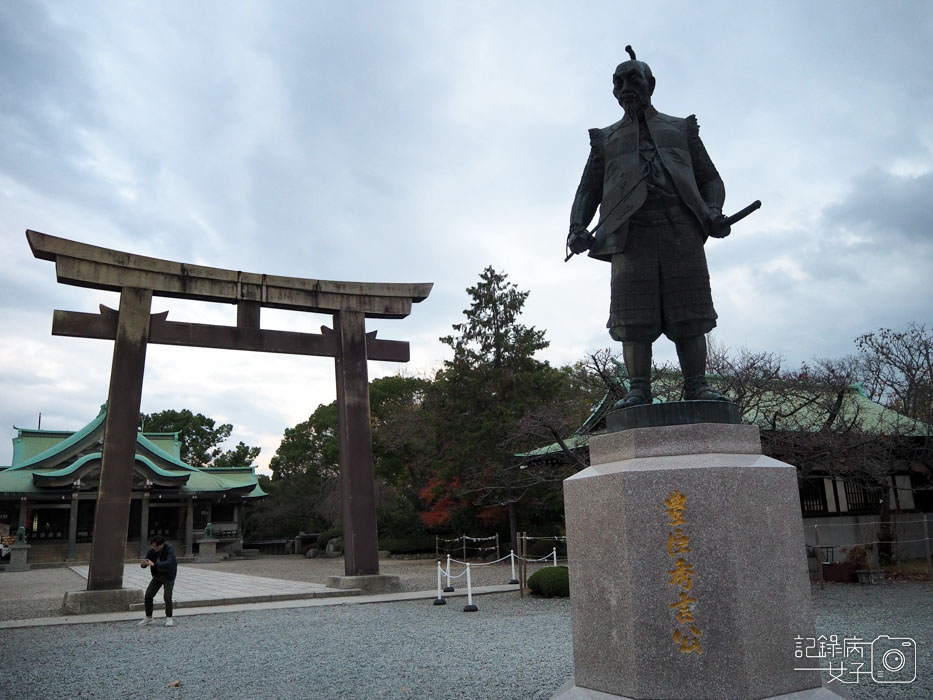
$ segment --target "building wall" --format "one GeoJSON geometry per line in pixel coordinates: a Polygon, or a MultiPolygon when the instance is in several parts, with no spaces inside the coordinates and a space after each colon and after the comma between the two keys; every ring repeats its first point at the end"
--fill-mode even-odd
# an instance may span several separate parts
{"type": "MultiPolygon", "coordinates": [[[[843,549],[857,545],[875,542],[880,528],[879,516],[875,513],[865,515],[841,515],[829,517],[807,517],[803,519],[804,537],[806,544],[811,547],[816,545],[816,531],[813,525],[818,525],[819,543],[822,548],[833,547],[832,557],[835,562],[843,561],[846,555],[843,549]]],[[[927,514],[917,512],[890,516],[896,540],[893,546],[894,556],[899,560],[922,558],[927,556],[924,541],[924,517],[928,519],[928,528],[933,531],[933,519],[927,514]]]]}

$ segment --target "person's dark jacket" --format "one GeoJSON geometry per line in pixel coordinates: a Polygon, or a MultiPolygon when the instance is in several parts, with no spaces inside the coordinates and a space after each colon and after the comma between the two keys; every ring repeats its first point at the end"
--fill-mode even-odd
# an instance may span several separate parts
{"type": "Polygon", "coordinates": [[[158,553],[154,549],[150,548],[145,557],[155,563],[150,568],[151,575],[174,580],[177,574],[177,560],[173,548],[166,542],[158,553]]]}

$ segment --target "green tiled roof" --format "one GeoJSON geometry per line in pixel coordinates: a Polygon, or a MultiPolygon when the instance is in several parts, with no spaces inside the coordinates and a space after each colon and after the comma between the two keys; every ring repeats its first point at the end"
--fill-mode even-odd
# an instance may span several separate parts
{"type": "MultiPolygon", "coordinates": [[[[527,452],[522,453],[515,456],[524,459],[533,459],[539,457],[544,457],[551,454],[558,454],[564,452],[560,444],[555,442],[546,446],[527,452]]],[[[575,433],[564,440],[564,442],[571,450],[587,446],[589,441],[590,434],[581,434],[575,433]]]]}
{"type": "MultiPolygon", "coordinates": [[[[868,434],[895,434],[905,436],[926,436],[931,434],[932,428],[921,421],[904,416],[869,399],[859,384],[853,384],[848,388],[832,427],[837,428],[844,426],[868,434]]],[[[800,402],[796,405],[776,390],[763,396],[761,404],[766,407],[766,413],[753,408],[743,415],[744,422],[757,424],[764,429],[793,430],[804,429],[814,431],[821,429],[827,416],[826,403],[810,403],[800,402]],[[769,419],[770,414],[782,416],[772,425],[769,419]]],[[[819,398],[815,391],[812,398],[819,398]]]]}
{"type": "MultiPolygon", "coordinates": [[[[36,455],[18,463],[15,448],[13,463],[9,469],[25,469],[43,466],[48,461],[61,454],[62,458],[70,452],[78,452],[85,446],[93,441],[94,435],[98,430],[102,431],[106,413],[106,405],[102,405],[97,417],[80,430],[74,433],[69,437],[36,455]]],[[[43,431],[25,431],[20,429],[17,440],[23,441],[25,432],[27,438],[29,433],[39,433],[43,431]]],[[[51,433],[62,434],[62,431],[45,431],[51,433]]]]}
{"type": "MultiPolygon", "coordinates": [[[[897,435],[909,437],[924,437],[933,435],[933,427],[922,422],[902,415],[868,398],[860,384],[854,384],[849,387],[843,399],[839,413],[833,425],[837,428],[842,426],[872,435],[897,435]]],[[[796,404],[782,392],[776,391],[764,393],[757,407],[746,411],[743,415],[743,423],[756,424],[763,430],[801,430],[816,431],[821,429],[826,418],[825,402],[818,402],[819,395],[813,391],[810,404],[803,400],[796,404]],[[772,425],[768,417],[775,415],[783,416],[772,425]]],[[[571,450],[587,447],[591,435],[605,433],[604,418],[610,407],[607,394],[581,427],[564,441],[571,450]]],[[[514,455],[518,459],[527,460],[562,454],[561,444],[555,442],[525,453],[514,455]]],[[[717,383],[715,377],[710,377],[711,384],[717,383]]],[[[655,403],[664,401],[656,398],[655,403]]]]}
{"type": "MultiPolygon", "coordinates": [[[[102,439],[106,408],[105,403],[96,418],[80,430],[73,433],[62,431],[20,430],[15,445],[13,464],[7,468],[0,467],[0,494],[37,494],[48,488],[61,488],[70,484],[83,469],[100,461],[101,451],[87,452],[102,439]],[[57,443],[26,458],[29,442],[35,443],[39,439],[54,439],[57,443]]],[[[253,467],[249,466],[218,469],[201,469],[185,463],[141,433],[137,433],[137,450],[135,461],[149,476],[156,485],[171,488],[181,495],[229,492],[245,498],[257,498],[267,495],[259,486],[253,467]]],[[[152,436],[162,438],[175,435],[158,433],[152,436]]]]}

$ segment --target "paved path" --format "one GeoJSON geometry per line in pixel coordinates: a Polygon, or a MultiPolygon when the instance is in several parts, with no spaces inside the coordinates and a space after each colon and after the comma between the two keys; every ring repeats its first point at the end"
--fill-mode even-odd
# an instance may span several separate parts
{"type": "MultiPolygon", "coordinates": [[[[329,588],[322,584],[215,571],[183,566],[179,566],[172,599],[177,608],[238,603],[350,595],[347,590],[329,588]]],[[[137,565],[124,566],[123,587],[146,589],[151,581],[150,571],[137,565]]],[[[72,570],[86,579],[88,575],[88,566],[72,566],[72,570]]],[[[162,608],[161,593],[156,596],[156,609],[162,608]]],[[[133,608],[143,609],[141,603],[133,608]]]]}

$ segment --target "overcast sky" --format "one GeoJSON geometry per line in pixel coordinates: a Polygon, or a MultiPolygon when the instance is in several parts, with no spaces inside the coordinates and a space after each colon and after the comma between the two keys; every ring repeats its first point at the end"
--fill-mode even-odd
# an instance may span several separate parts
{"type": "MultiPolygon", "coordinates": [[[[587,128],[607,126],[622,116],[611,94],[611,75],[629,42],[658,78],[653,104],[668,115],[697,114],[702,137],[727,186],[727,214],[761,198],[764,207],[707,248],[719,325],[713,336],[726,346],[775,351],[791,362],[850,354],[859,333],[931,320],[933,188],[933,4],[926,2],[541,2],[48,2],[5,0],[0,5],[0,465],[10,464],[14,426],[56,429],[78,429],[94,417],[107,394],[112,342],[50,336],[52,309],[95,311],[100,303],[116,308],[118,295],[56,284],[53,264],[32,257],[24,233],[27,228],[101,246],[178,261],[267,274],[354,281],[434,282],[433,292],[407,319],[370,322],[383,338],[411,341],[411,364],[370,363],[371,378],[395,372],[430,373],[448,356],[439,340],[468,306],[466,290],[490,264],[530,293],[524,321],[546,331],[551,345],[541,356],[558,365],[612,344],[606,331],[609,265],[584,257],[562,262],[570,208],[588,151],[587,128]]],[[[261,466],[272,457],[283,432],[335,397],[333,362],[328,359],[149,346],[142,411],[188,408],[236,426],[233,439],[262,446],[261,466]]],[[[170,310],[170,319],[234,324],[235,307],[156,298],[152,311],[170,310]]],[[[264,327],[317,331],[329,316],[265,311],[264,327]]],[[[674,359],[673,345],[663,339],[655,345],[658,359],[674,359]]]]}

